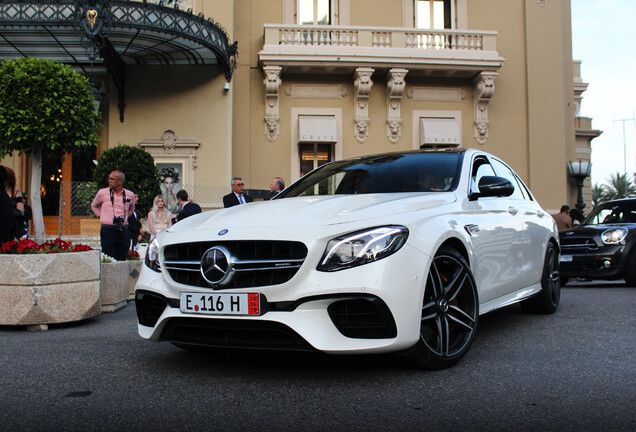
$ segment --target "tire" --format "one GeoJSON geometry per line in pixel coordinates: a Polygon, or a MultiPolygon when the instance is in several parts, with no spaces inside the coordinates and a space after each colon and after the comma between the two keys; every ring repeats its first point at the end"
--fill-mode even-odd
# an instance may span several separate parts
{"type": "Polygon", "coordinates": [[[524,311],[530,313],[551,314],[557,311],[560,300],[561,279],[559,273],[559,265],[557,249],[553,243],[549,241],[546,251],[542,276],[541,281],[541,291],[534,296],[521,302],[521,306],[524,311]]]}
{"type": "Polygon", "coordinates": [[[465,260],[456,250],[446,247],[442,247],[435,256],[430,268],[421,309],[420,332],[419,340],[411,350],[410,354],[411,358],[417,366],[429,369],[443,369],[453,366],[467,353],[474,338],[478,323],[479,310],[476,283],[469,267],[465,260]]]}

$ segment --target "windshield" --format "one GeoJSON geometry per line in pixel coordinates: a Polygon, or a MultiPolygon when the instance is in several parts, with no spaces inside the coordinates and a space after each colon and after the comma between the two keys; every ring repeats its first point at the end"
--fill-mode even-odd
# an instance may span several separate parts
{"type": "Polygon", "coordinates": [[[454,190],[457,186],[460,164],[463,153],[407,153],[405,154],[391,154],[360,158],[330,163],[310,173],[281,193],[279,197],[288,197],[326,195],[415,192],[440,192],[454,190]]]}
{"type": "Polygon", "coordinates": [[[636,223],[636,200],[629,200],[627,201],[606,203],[594,209],[592,213],[587,218],[584,223],[587,225],[594,225],[616,223],[636,223]]]}

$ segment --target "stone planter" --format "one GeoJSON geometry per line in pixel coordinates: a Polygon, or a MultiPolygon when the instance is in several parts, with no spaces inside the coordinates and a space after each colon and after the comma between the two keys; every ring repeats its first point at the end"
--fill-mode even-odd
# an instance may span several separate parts
{"type": "Polygon", "coordinates": [[[129,294],[128,300],[134,300],[135,292],[135,286],[139,275],[141,270],[142,260],[130,260],[126,262],[128,262],[129,268],[129,276],[128,280],[129,294]]]}
{"type": "Polygon", "coordinates": [[[129,295],[129,268],[128,261],[112,261],[111,263],[101,263],[101,313],[112,313],[126,306],[129,295]]]}
{"type": "Polygon", "coordinates": [[[84,252],[49,254],[34,254],[24,255],[0,254],[0,325],[16,325],[37,326],[41,329],[46,329],[47,324],[77,321],[92,317],[100,314],[100,252],[95,250],[84,252]]]}

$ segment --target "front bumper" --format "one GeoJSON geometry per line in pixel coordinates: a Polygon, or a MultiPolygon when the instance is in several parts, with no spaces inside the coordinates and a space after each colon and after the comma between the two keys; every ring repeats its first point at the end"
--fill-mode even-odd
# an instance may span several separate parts
{"type": "Polygon", "coordinates": [[[618,279],[623,277],[624,271],[624,266],[622,258],[624,246],[610,246],[591,253],[571,253],[566,250],[561,253],[560,272],[561,277],[581,277],[593,279],[618,279]]]}
{"type": "Polygon", "coordinates": [[[232,292],[257,292],[261,294],[261,316],[241,316],[203,315],[184,313],[179,309],[179,295],[180,291],[211,292],[210,288],[193,287],[166,280],[162,273],[157,273],[143,266],[136,288],[136,303],[139,323],[138,330],[142,337],[156,341],[169,341],[185,344],[235,348],[314,349],[331,353],[356,353],[397,351],[411,347],[418,341],[422,298],[431,258],[406,244],[401,250],[391,256],[376,262],[332,273],[316,271],[314,260],[308,258],[295,276],[284,284],[270,286],[233,289],[232,292]]]}

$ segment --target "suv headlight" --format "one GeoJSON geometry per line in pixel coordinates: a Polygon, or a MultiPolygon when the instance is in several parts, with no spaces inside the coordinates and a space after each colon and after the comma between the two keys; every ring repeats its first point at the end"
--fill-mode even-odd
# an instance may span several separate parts
{"type": "Polygon", "coordinates": [[[603,232],[601,236],[602,241],[606,244],[618,244],[622,242],[625,238],[627,234],[627,230],[623,228],[616,228],[614,229],[610,229],[603,232]]]}
{"type": "Polygon", "coordinates": [[[317,268],[320,271],[330,272],[337,271],[357,266],[376,261],[391,255],[399,250],[406,242],[409,232],[405,226],[388,226],[374,228],[347,234],[330,240],[317,268]]]}
{"type": "Polygon", "coordinates": [[[159,261],[159,255],[160,245],[156,238],[148,246],[145,258],[145,265],[152,270],[157,272],[161,272],[161,269],[159,261]]]}

